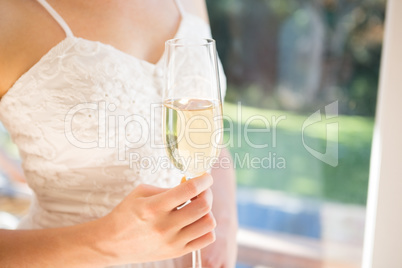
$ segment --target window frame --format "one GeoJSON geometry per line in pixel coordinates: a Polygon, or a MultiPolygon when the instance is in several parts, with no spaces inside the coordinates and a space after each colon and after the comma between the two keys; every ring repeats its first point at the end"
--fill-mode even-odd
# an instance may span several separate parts
{"type": "Polygon", "coordinates": [[[402,114],[402,106],[399,102],[402,98],[402,76],[400,72],[402,68],[402,36],[399,31],[402,24],[402,0],[387,0],[384,41],[380,72],[380,78],[377,108],[371,156],[369,187],[367,207],[365,237],[362,264],[362,268],[393,267],[402,267],[402,255],[399,251],[402,247],[402,215],[398,210],[402,205],[402,195],[400,191],[402,184],[402,171],[401,167],[402,153],[402,125],[398,116],[402,114]]]}

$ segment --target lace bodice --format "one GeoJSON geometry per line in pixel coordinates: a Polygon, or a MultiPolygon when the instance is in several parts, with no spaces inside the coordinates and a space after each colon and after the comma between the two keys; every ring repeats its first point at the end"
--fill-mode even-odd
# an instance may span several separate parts
{"type": "MultiPolygon", "coordinates": [[[[46,228],[73,225],[98,218],[108,213],[131,191],[141,183],[153,184],[162,187],[172,187],[179,182],[180,174],[167,161],[164,149],[160,146],[162,142],[161,129],[161,99],[163,76],[161,59],[157,64],[152,64],[129,55],[109,45],[80,38],[67,34],[67,37],[54,47],[17,81],[0,101],[0,118],[19,150],[27,182],[34,192],[33,204],[29,213],[21,223],[20,228],[46,228]]],[[[196,16],[182,12],[182,20],[176,37],[210,37],[211,33],[208,25],[196,16]]],[[[142,267],[170,267],[167,262],[161,266],[148,264],[142,267]]],[[[225,89],[224,79],[221,71],[222,88],[225,89]]]]}

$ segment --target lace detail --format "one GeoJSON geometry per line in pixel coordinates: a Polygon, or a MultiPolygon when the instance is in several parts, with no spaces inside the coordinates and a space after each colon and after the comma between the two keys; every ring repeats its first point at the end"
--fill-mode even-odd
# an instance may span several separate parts
{"type": "MultiPolygon", "coordinates": [[[[166,158],[164,149],[153,145],[162,144],[161,127],[161,107],[157,105],[161,101],[162,85],[161,67],[135,58],[108,45],[75,37],[67,37],[54,47],[36,64],[16,82],[0,102],[0,118],[19,149],[25,174],[29,185],[36,194],[28,216],[22,221],[20,228],[31,229],[67,226],[99,218],[111,211],[128,193],[141,183],[153,184],[162,187],[172,187],[180,181],[180,174],[166,158]],[[136,120],[129,122],[130,116],[137,116],[136,120]],[[167,162],[161,165],[155,165],[163,159],[167,162]],[[120,140],[126,140],[128,144],[121,144],[120,140]],[[153,127],[145,129],[144,125],[153,127]]],[[[187,14],[180,28],[179,37],[210,37],[209,26],[194,16],[187,14]]],[[[171,267],[166,263],[154,263],[153,267],[171,267]]],[[[223,96],[226,85],[222,84],[223,96]]],[[[146,267],[140,265],[129,267],[146,267]]]]}

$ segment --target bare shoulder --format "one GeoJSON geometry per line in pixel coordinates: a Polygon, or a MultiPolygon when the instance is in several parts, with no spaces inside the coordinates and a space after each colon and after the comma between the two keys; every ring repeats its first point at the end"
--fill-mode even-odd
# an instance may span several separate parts
{"type": "Polygon", "coordinates": [[[10,42],[13,42],[21,36],[20,31],[29,27],[32,23],[30,20],[30,16],[32,12],[32,7],[36,7],[34,1],[26,0],[0,0],[0,44],[4,45],[5,43],[10,44],[10,42]]]}
{"type": "Polygon", "coordinates": [[[15,64],[12,58],[17,54],[18,56],[17,50],[19,46],[20,41],[20,35],[18,34],[22,29],[22,14],[21,4],[19,0],[0,0],[0,78],[0,92],[1,96],[4,95],[13,82],[11,80],[13,79],[12,74],[15,68],[15,64]]]}
{"type": "Polygon", "coordinates": [[[46,14],[36,1],[28,0],[0,0],[0,92],[0,97],[4,95],[20,76],[33,66],[48,49],[51,45],[53,38],[58,38],[57,25],[48,27],[49,18],[46,17],[46,14]],[[53,32],[56,27],[55,35],[51,35],[51,40],[44,32],[53,32]]]}
{"type": "Polygon", "coordinates": [[[209,21],[207,9],[205,0],[178,0],[182,2],[183,7],[186,11],[187,12],[191,13],[201,18],[206,22],[209,23],[209,21]]]}

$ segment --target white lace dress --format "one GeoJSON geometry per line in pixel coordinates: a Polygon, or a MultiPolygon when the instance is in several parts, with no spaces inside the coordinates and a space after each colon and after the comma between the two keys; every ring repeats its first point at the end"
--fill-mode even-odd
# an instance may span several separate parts
{"type": "MultiPolygon", "coordinates": [[[[47,53],[29,70],[23,75],[18,80],[0,101],[0,119],[9,132],[19,150],[25,175],[28,183],[34,192],[34,197],[29,213],[20,223],[19,229],[35,229],[68,226],[93,220],[107,214],[131,191],[139,184],[143,183],[166,187],[176,186],[180,179],[180,173],[169,165],[162,145],[161,126],[161,98],[163,77],[162,60],[155,65],[129,55],[109,45],[75,37],[62,18],[43,0],[38,0],[60,24],[68,36],[47,53]]],[[[210,28],[206,23],[197,17],[185,12],[178,3],[183,17],[176,37],[211,37],[210,28]]],[[[161,267],[165,268],[174,267],[174,261],[168,260],[156,263],[135,264],[118,267],[161,267]]],[[[223,92],[225,88],[224,78],[221,71],[223,92]]]]}

